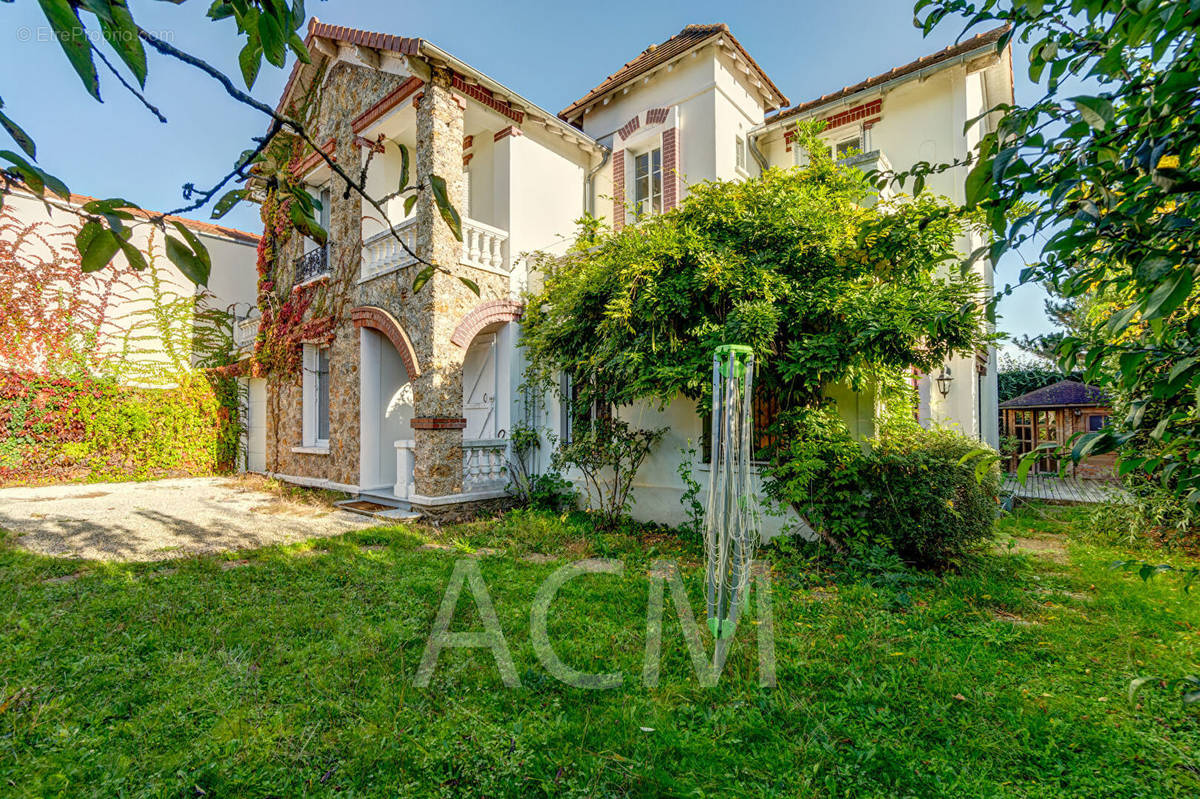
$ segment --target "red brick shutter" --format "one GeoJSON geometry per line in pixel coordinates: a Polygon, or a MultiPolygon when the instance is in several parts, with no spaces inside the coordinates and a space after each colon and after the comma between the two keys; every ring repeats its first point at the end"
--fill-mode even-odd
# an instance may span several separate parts
{"type": "Polygon", "coordinates": [[[664,131],[662,135],[662,164],[664,185],[663,190],[663,205],[664,211],[668,211],[676,207],[678,200],[678,188],[679,182],[677,128],[672,127],[664,131]]]}
{"type": "Polygon", "coordinates": [[[615,150],[612,159],[613,189],[612,193],[613,199],[613,230],[621,230],[625,224],[625,150],[615,150]]]}

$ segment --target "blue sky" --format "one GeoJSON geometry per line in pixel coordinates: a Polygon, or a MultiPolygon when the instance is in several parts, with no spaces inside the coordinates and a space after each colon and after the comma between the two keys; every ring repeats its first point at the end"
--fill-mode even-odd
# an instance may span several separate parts
{"type": "MultiPolygon", "coordinates": [[[[911,0],[809,0],[747,4],[707,2],[632,2],[613,0],[602,5],[514,0],[502,3],[459,0],[454,3],[418,3],[389,0],[307,0],[307,12],[331,23],[426,38],[554,112],[571,102],[652,43],[662,41],[689,23],[725,22],[792,102],[801,102],[887,70],[951,43],[959,30],[947,23],[926,39],[912,25],[911,0]]],[[[107,74],[101,76],[103,105],[88,98],[57,44],[49,39],[36,2],[20,0],[15,4],[0,3],[0,92],[6,111],[37,141],[40,165],[66,180],[74,192],[99,196],[123,196],[148,208],[167,210],[183,205],[179,187],[188,182],[207,187],[225,173],[235,158],[267,126],[262,115],[229,99],[213,82],[197,72],[152,53],[146,94],[169,120],[160,125],[107,74]]],[[[192,0],[181,6],[144,0],[130,0],[140,25],[237,76],[233,21],[214,23],[204,18],[208,0],[192,0]]],[[[1028,287],[1002,302],[1000,328],[1017,333],[1047,331],[1040,289],[1028,287]]],[[[288,75],[265,64],[252,93],[273,106],[288,75]]],[[[255,207],[242,206],[221,221],[255,232],[260,228],[255,207]]],[[[1025,52],[1016,52],[1017,98],[1030,99],[1034,90],[1024,75],[1025,52]]],[[[1015,280],[1020,261],[1007,257],[997,275],[997,284],[1015,280]]]]}

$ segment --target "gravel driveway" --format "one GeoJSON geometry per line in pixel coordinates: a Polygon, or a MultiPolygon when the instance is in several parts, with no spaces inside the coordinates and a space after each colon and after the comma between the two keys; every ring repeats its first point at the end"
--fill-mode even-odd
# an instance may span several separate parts
{"type": "Polygon", "coordinates": [[[370,525],[369,518],[315,504],[311,505],[283,499],[250,481],[212,477],[175,479],[136,483],[77,484],[0,489],[0,527],[16,533],[19,546],[47,555],[104,560],[141,561],[163,560],[187,555],[258,547],[338,534],[370,525]]]}

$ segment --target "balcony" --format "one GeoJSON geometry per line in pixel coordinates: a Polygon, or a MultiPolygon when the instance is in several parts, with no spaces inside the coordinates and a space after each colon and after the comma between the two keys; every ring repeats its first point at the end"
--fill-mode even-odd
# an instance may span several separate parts
{"type": "MultiPolygon", "coordinates": [[[[410,250],[416,251],[416,217],[409,217],[388,230],[383,230],[367,239],[363,245],[361,280],[368,280],[413,264],[417,261],[397,240],[396,236],[400,237],[410,250]]],[[[460,263],[469,267],[506,276],[511,268],[507,246],[508,232],[471,219],[464,219],[462,226],[463,239],[460,263]]],[[[439,218],[435,224],[443,224],[439,218]]]]}
{"type": "Polygon", "coordinates": [[[260,321],[258,317],[235,320],[233,327],[233,343],[236,351],[243,352],[252,349],[258,333],[260,321]]]}
{"type": "Polygon", "coordinates": [[[294,285],[302,285],[329,274],[329,249],[331,245],[327,244],[324,246],[315,248],[307,252],[295,261],[295,278],[294,285]]]}

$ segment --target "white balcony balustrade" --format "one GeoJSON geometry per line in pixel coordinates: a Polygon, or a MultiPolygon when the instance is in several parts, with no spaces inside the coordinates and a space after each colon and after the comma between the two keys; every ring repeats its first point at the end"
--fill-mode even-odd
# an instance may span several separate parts
{"type": "Polygon", "coordinates": [[[251,349],[255,342],[259,330],[260,320],[258,317],[235,320],[233,327],[233,338],[234,348],[239,351],[251,349]]]}
{"type": "Polygon", "coordinates": [[[505,439],[463,440],[463,493],[502,490],[508,486],[508,454],[509,442],[505,439]]]}
{"type": "Polygon", "coordinates": [[[463,244],[461,264],[488,271],[504,274],[509,272],[507,253],[508,232],[467,218],[462,224],[463,244]]]}
{"type": "Polygon", "coordinates": [[[363,280],[413,264],[417,260],[399,242],[393,232],[399,236],[412,252],[416,252],[416,220],[415,216],[398,223],[389,230],[383,230],[373,235],[365,241],[363,247],[362,276],[363,280]]]}
{"type": "MultiPolygon", "coordinates": [[[[417,259],[397,241],[397,234],[411,251],[416,252],[416,216],[407,219],[387,230],[380,231],[367,239],[363,245],[361,279],[366,280],[414,264],[417,259]]],[[[470,219],[464,219],[462,226],[463,241],[460,263],[473,268],[500,274],[508,274],[510,268],[507,248],[508,232],[470,219]]]]}

